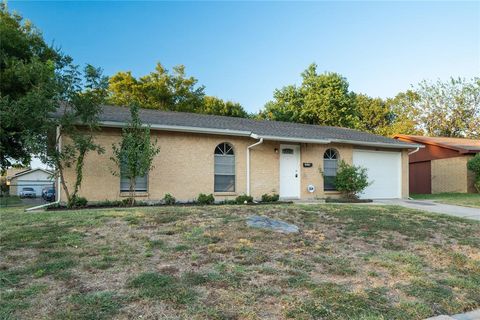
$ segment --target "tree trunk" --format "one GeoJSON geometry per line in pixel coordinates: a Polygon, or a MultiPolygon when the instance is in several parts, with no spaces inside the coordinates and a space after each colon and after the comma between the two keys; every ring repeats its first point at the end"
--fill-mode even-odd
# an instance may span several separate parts
{"type": "MultiPolygon", "coordinates": [[[[60,161],[57,161],[57,166],[59,178],[64,191],[67,198],[67,203],[69,204],[71,201],[71,197],[69,192],[68,187],[65,182],[63,170],[64,169],[60,161]]],[[[60,190],[56,191],[59,192],[60,192],[60,190]]],[[[59,198],[59,195],[58,196],[59,198]]]]}
{"type": "MultiPolygon", "coordinates": [[[[57,169],[58,177],[59,178],[64,191],[67,198],[67,203],[68,205],[71,201],[71,197],[68,188],[67,184],[65,183],[64,174],[64,168],[61,162],[59,153],[55,158],[54,158],[57,169]]],[[[56,148],[58,152],[61,153],[61,150],[60,143],[62,135],[60,129],[60,127],[58,127],[58,132],[55,143],[56,148]]],[[[58,194],[57,196],[59,199],[60,195],[60,190],[57,190],[58,194]]]]}
{"type": "Polygon", "coordinates": [[[136,179],[134,178],[130,178],[130,184],[129,188],[130,194],[130,205],[133,206],[135,202],[135,195],[136,183],[136,179]]]}
{"type": "Polygon", "coordinates": [[[85,155],[86,151],[81,150],[79,155],[77,159],[75,170],[76,172],[76,179],[74,187],[74,190],[71,196],[72,199],[76,197],[83,178],[83,174],[82,174],[85,155]]]}

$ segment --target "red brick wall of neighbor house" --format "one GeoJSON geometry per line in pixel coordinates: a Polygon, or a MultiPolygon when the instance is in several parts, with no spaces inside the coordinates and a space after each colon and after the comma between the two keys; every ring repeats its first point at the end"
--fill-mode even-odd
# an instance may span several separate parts
{"type": "Polygon", "coordinates": [[[431,185],[431,161],[421,161],[423,162],[410,163],[409,168],[409,192],[413,194],[431,194],[432,190],[431,185]]]}
{"type": "MultiPolygon", "coordinates": [[[[433,145],[424,144],[425,148],[421,148],[416,152],[409,156],[409,162],[412,163],[421,162],[431,160],[448,158],[457,157],[461,155],[458,151],[433,145]]],[[[403,138],[398,138],[398,140],[414,143],[419,143],[415,141],[403,138]]]]}

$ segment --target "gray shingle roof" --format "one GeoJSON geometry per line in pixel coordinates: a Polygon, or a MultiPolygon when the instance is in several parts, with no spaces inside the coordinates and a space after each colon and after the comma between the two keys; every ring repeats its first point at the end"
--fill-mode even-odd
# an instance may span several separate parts
{"type": "MultiPolygon", "coordinates": [[[[353,143],[378,145],[385,144],[402,148],[415,148],[417,145],[404,142],[394,139],[346,128],[312,125],[284,122],[264,120],[257,120],[222,116],[175,112],[163,111],[148,109],[140,109],[140,117],[143,122],[152,125],[152,129],[156,126],[189,127],[201,129],[227,130],[232,131],[240,131],[252,133],[262,137],[278,137],[290,140],[294,139],[303,140],[326,140],[334,142],[348,142],[353,143]]],[[[124,123],[130,121],[130,112],[128,108],[115,106],[104,105],[100,116],[100,120],[105,126],[108,123],[124,123]]]]}

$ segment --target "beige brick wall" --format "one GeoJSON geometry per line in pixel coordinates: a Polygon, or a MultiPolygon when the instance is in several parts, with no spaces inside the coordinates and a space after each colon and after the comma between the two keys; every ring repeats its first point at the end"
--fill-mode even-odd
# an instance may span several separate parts
{"type": "Polygon", "coordinates": [[[352,161],[353,148],[351,145],[335,144],[321,145],[323,144],[301,144],[301,195],[302,199],[311,199],[331,197],[339,197],[339,192],[331,191],[324,192],[323,187],[323,177],[321,172],[323,172],[323,155],[326,150],[330,148],[337,150],[340,158],[351,165],[352,161]],[[312,193],[308,192],[307,187],[311,184],[315,186],[315,192],[312,193]],[[303,168],[303,162],[308,162],[314,164],[309,168],[303,168]]]}
{"type": "MultiPolygon", "coordinates": [[[[279,150],[280,146],[280,143],[271,141],[263,141],[265,142],[251,149],[251,175],[250,179],[252,196],[259,199],[263,193],[271,194],[272,193],[279,194],[280,190],[279,165],[280,165],[279,156],[280,158],[279,152],[275,152],[275,149],[279,150]]],[[[241,159],[243,163],[246,163],[246,156],[241,159]]],[[[249,144],[256,142],[254,140],[250,139],[249,144]]],[[[243,174],[246,178],[246,173],[243,174]]],[[[246,182],[243,183],[246,187],[246,182]]]]}
{"type": "MultiPolygon", "coordinates": [[[[239,195],[246,193],[246,147],[258,141],[252,138],[161,131],[152,131],[152,135],[156,138],[161,151],[154,160],[154,169],[149,173],[148,182],[148,193],[139,196],[145,200],[161,200],[166,193],[170,193],[180,201],[192,201],[201,193],[213,193],[217,200],[232,199],[239,195]],[[214,150],[217,145],[223,142],[227,142],[233,145],[235,153],[236,175],[236,185],[234,193],[214,193],[214,150]]],[[[96,201],[124,199],[127,195],[121,194],[119,189],[120,178],[111,174],[112,170],[117,170],[110,158],[112,154],[112,144],[120,142],[122,132],[118,129],[105,129],[96,136],[96,141],[106,149],[104,154],[89,153],[85,160],[83,183],[80,190],[80,195],[85,197],[90,201],[96,201]]],[[[323,179],[319,170],[323,169],[323,153],[328,148],[335,148],[339,152],[340,158],[352,164],[352,146],[339,144],[328,145],[308,144],[301,144],[301,199],[323,198],[327,196],[338,196],[336,192],[323,193],[323,179]],[[307,187],[310,183],[316,187],[315,193],[308,193],[307,187]],[[302,162],[310,162],[314,165],[310,168],[303,168],[302,162]]],[[[251,193],[257,200],[265,193],[279,193],[279,152],[274,152],[281,147],[279,142],[265,141],[251,150],[251,193]]],[[[71,169],[66,172],[66,183],[73,181],[74,173],[71,169]]],[[[67,200],[62,190],[62,201],[67,200]]],[[[408,157],[406,157],[406,166],[408,171],[408,157]]],[[[404,184],[408,190],[408,179],[404,184]]],[[[64,140],[64,144],[69,142],[64,140]]]]}
{"type": "MultiPolygon", "coordinates": [[[[159,131],[152,131],[152,135],[157,139],[157,144],[160,148],[160,152],[154,160],[154,168],[148,175],[148,193],[139,196],[146,200],[160,200],[166,193],[170,193],[179,200],[186,201],[194,200],[199,193],[213,193],[218,200],[232,199],[239,195],[246,193],[246,148],[257,141],[253,139],[229,136],[195,134],[159,131]],[[221,142],[227,142],[233,145],[235,153],[236,177],[235,193],[214,193],[214,148],[221,142]]],[[[89,153],[85,160],[83,183],[80,190],[80,195],[85,197],[91,201],[116,200],[125,198],[126,194],[121,194],[119,188],[120,178],[110,173],[116,169],[110,158],[112,154],[112,144],[120,142],[120,130],[106,129],[97,135],[96,141],[106,149],[104,154],[89,153]]],[[[274,150],[279,148],[279,143],[266,141],[251,150],[251,192],[254,197],[259,198],[265,193],[279,193],[279,155],[274,150]]],[[[67,183],[73,181],[74,175],[73,168],[67,171],[66,178],[67,183]]],[[[62,189],[61,199],[66,199],[62,189]]]]}
{"type": "Polygon", "coordinates": [[[470,157],[468,156],[461,156],[452,158],[433,160],[431,162],[432,188],[432,193],[453,192],[458,192],[462,193],[471,192],[473,185],[469,188],[469,174],[467,168],[467,162],[470,157]]]}

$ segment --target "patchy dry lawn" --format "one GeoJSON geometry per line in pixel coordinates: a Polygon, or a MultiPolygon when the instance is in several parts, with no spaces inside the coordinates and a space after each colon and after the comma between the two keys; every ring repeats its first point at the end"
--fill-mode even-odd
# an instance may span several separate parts
{"type": "Polygon", "coordinates": [[[456,205],[471,207],[476,207],[480,208],[480,194],[476,193],[472,194],[464,193],[441,193],[437,194],[415,194],[411,195],[412,198],[420,200],[433,200],[437,202],[442,203],[456,205]]]}
{"type": "Polygon", "coordinates": [[[105,319],[109,318],[178,319],[418,319],[443,313],[455,313],[480,307],[480,224],[476,222],[418,212],[398,207],[327,205],[312,206],[274,205],[268,206],[225,206],[144,208],[28,213],[12,208],[0,209],[0,318],[45,319],[105,319]],[[244,219],[251,214],[264,215],[297,224],[302,233],[289,235],[248,228],[244,219]]]}

